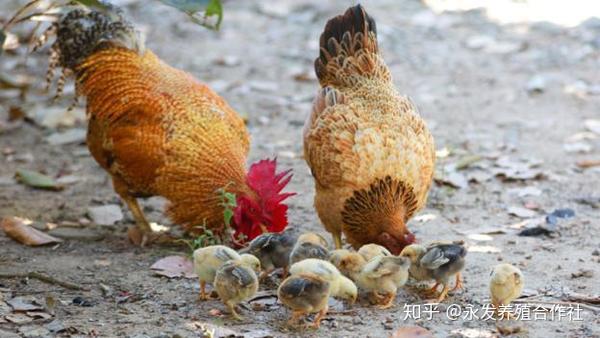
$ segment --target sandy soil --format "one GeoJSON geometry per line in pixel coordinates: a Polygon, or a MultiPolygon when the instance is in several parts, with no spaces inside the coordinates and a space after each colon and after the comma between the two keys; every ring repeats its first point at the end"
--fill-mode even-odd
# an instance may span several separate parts
{"type": "MultiPolygon", "coordinates": [[[[219,327],[218,334],[251,337],[385,337],[401,326],[417,324],[428,329],[437,337],[493,337],[499,334],[493,321],[446,318],[445,309],[450,303],[479,308],[488,302],[488,280],[491,267],[501,261],[514,263],[525,272],[527,295],[537,295],[537,300],[556,301],[570,293],[600,295],[599,215],[593,201],[600,199],[600,169],[580,169],[575,162],[600,158],[600,135],[586,131],[585,120],[600,118],[600,23],[592,20],[571,28],[545,23],[499,25],[489,20],[481,10],[434,14],[419,1],[381,1],[365,3],[369,13],[377,20],[381,48],[399,89],[413,98],[433,132],[438,150],[449,149],[451,154],[438,160],[440,181],[449,180],[461,188],[436,183],[432,188],[428,206],[410,226],[421,240],[464,239],[471,248],[464,273],[465,289],[453,294],[431,319],[405,319],[404,304],[422,304],[426,301],[410,289],[402,290],[393,309],[380,311],[369,307],[364,300],[351,311],[328,315],[319,331],[297,331],[284,324],[290,313],[271,298],[243,311],[247,320],[238,322],[211,314],[211,309],[226,310],[218,301],[196,302],[198,284],[192,279],[171,279],[155,276],[148,267],[159,258],[178,252],[185,254],[185,248],[152,247],[144,250],[129,245],[125,231],[133,220],[112,189],[107,174],[94,162],[84,144],[50,145],[46,138],[58,130],[32,122],[6,123],[10,106],[21,107],[29,114],[68,106],[68,99],[52,106],[41,92],[46,64],[44,55],[33,55],[24,66],[22,51],[1,56],[0,71],[9,75],[30,74],[37,82],[22,102],[15,90],[0,90],[0,216],[20,216],[61,225],[66,222],[85,223],[88,207],[119,203],[126,217],[115,226],[87,225],[87,229],[70,230],[78,237],[53,247],[27,248],[0,233],[0,272],[9,273],[37,271],[85,286],[90,291],[76,291],[26,278],[0,279],[0,304],[17,296],[32,296],[44,305],[47,296],[57,300],[53,316],[19,325],[1,320],[7,308],[0,307],[0,337],[54,335],[48,330],[62,323],[64,336],[199,337],[201,322],[219,327]],[[572,208],[576,217],[558,221],[558,235],[521,238],[510,225],[540,217],[559,208],[572,208]],[[21,168],[43,171],[53,177],[70,176],[73,180],[62,192],[36,190],[14,182],[10,178],[21,168]],[[506,180],[507,170],[524,165],[538,179],[506,180]],[[475,155],[480,158],[464,170],[453,170],[453,165],[475,155]],[[78,296],[92,306],[80,306],[72,302],[78,296]],[[533,210],[530,214],[514,208],[526,206],[533,210]]],[[[319,34],[328,18],[345,10],[348,1],[302,1],[259,2],[255,1],[227,2],[222,30],[214,34],[188,21],[184,15],[158,3],[127,1],[126,10],[147,35],[147,45],[163,59],[209,83],[239,111],[248,115],[252,141],[251,160],[277,155],[282,166],[294,168],[294,178],[288,190],[300,193],[290,200],[290,223],[304,230],[324,231],[313,209],[313,182],[302,156],[301,129],[318,85],[312,71],[319,34]]],[[[580,321],[541,320],[520,322],[520,337],[600,337],[600,316],[584,309],[580,321]]],[[[144,203],[149,219],[168,225],[161,211],[161,200],[153,199],[144,203]]],[[[2,1],[0,15],[5,18],[24,1],[2,1]]],[[[79,119],[73,126],[59,128],[59,132],[86,126],[79,119]]]]}

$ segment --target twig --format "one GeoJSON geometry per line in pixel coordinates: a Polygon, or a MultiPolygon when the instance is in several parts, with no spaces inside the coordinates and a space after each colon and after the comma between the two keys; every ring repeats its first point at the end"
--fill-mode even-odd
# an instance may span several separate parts
{"type": "Polygon", "coordinates": [[[594,313],[594,314],[600,311],[600,308],[585,304],[579,302],[575,302],[553,301],[540,301],[532,300],[534,301],[522,300],[515,300],[512,302],[517,303],[533,304],[548,305],[562,305],[571,306],[576,305],[588,310],[594,313]]]}
{"type": "Polygon", "coordinates": [[[46,283],[54,285],[58,285],[62,287],[67,289],[76,290],[89,291],[89,289],[79,285],[72,283],[64,281],[59,280],[55,278],[39,272],[32,271],[25,273],[0,273],[0,278],[30,278],[39,280],[46,283]]]}
{"type": "Polygon", "coordinates": [[[248,301],[248,303],[250,303],[254,301],[262,299],[269,298],[277,297],[277,294],[273,291],[267,291],[265,292],[257,295],[253,298],[248,301]]]}

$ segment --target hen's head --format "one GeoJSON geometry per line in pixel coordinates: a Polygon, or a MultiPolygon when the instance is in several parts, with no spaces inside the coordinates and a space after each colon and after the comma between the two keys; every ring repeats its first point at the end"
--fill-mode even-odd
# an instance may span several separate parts
{"type": "Polygon", "coordinates": [[[397,255],[407,246],[414,243],[416,239],[414,234],[407,231],[404,233],[393,234],[389,232],[382,232],[377,238],[377,243],[387,248],[393,255],[397,255]]]}
{"type": "Polygon", "coordinates": [[[277,166],[276,160],[265,159],[252,164],[249,169],[246,179],[247,186],[252,190],[252,194],[239,194],[236,198],[236,205],[233,217],[235,233],[234,234],[234,241],[240,244],[253,239],[264,232],[282,232],[288,224],[287,217],[288,206],[281,202],[296,193],[283,193],[281,192],[292,178],[291,169],[278,173],[276,172],[277,166]]]}

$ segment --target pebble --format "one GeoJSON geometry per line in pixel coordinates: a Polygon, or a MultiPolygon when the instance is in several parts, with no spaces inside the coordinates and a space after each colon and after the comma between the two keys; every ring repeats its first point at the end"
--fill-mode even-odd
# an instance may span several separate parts
{"type": "Polygon", "coordinates": [[[78,143],[79,144],[85,142],[87,131],[82,128],[74,128],[67,131],[54,133],[47,137],[47,142],[52,145],[62,145],[78,143]]]}
{"type": "Polygon", "coordinates": [[[94,207],[89,207],[87,211],[88,216],[91,218],[92,222],[98,225],[113,225],[117,222],[122,220],[124,217],[120,207],[117,205],[108,204],[110,205],[106,205],[94,207]]]}
{"type": "Polygon", "coordinates": [[[546,87],[546,78],[540,75],[535,75],[527,82],[526,89],[528,93],[533,94],[540,94],[545,91],[546,87]]]}

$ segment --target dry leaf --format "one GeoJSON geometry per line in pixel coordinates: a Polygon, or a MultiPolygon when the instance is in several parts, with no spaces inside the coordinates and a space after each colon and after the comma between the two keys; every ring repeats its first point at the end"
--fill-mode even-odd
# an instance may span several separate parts
{"type": "Polygon", "coordinates": [[[34,171],[26,170],[17,170],[15,177],[17,181],[31,187],[36,188],[50,190],[58,191],[64,188],[48,176],[34,171]]]}
{"type": "Polygon", "coordinates": [[[432,338],[434,337],[431,332],[424,328],[417,326],[409,326],[405,327],[402,327],[393,332],[390,338],[432,338]]]}
{"type": "Polygon", "coordinates": [[[62,240],[49,235],[34,228],[29,225],[33,222],[31,220],[15,217],[3,218],[0,224],[6,235],[23,244],[31,246],[37,246],[58,243],[62,242],[62,240]]]}
{"type": "Polygon", "coordinates": [[[25,311],[42,310],[43,308],[41,305],[37,304],[37,300],[31,296],[22,296],[20,297],[16,297],[6,302],[14,309],[12,310],[22,312],[25,311]]]}
{"type": "Polygon", "coordinates": [[[188,258],[181,256],[169,256],[159,260],[152,265],[151,268],[158,275],[164,276],[170,278],[177,278],[181,277],[190,278],[198,278],[194,271],[193,264],[188,258]]]}
{"type": "Polygon", "coordinates": [[[522,218],[530,218],[536,216],[537,214],[536,212],[522,207],[513,206],[508,208],[508,213],[515,216],[522,218]]]}
{"type": "Polygon", "coordinates": [[[588,168],[599,166],[600,166],[600,159],[598,160],[585,160],[577,161],[576,164],[578,167],[583,169],[588,168]]]}

